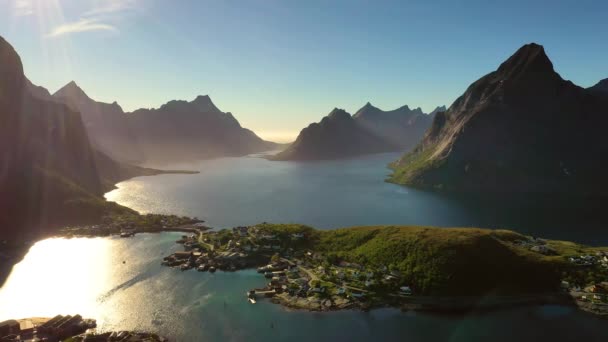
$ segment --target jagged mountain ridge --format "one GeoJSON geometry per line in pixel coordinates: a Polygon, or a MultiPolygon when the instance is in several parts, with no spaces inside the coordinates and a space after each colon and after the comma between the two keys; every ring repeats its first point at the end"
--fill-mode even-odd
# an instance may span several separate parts
{"type": "Polygon", "coordinates": [[[191,102],[174,100],[167,103],[156,109],[140,109],[127,114],[129,125],[138,139],[145,155],[150,159],[163,160],[171,160],[176,157],[180,159],[201,159],[225,156],[238,156],[270,150],[276,148],[277,144],[263,140],[250,130],[243,128],[230,112],[223,112],[218,109],[208,96],[199,96],[191,102]]]}
{"type": "Polygon", "coordinates": [[[279,145],[262,140],[251,131],[243,128],[230,112],[224,113],[218,109],[208,96],[199,96],[191,102],[179,100],[170,101],[156,109],[139,109],[126,114],[116,102],[111,104],[93,101],[73,80],[53,95],[54,98],[67,104],[81,112],[91,139],[98,148],[117,160],[135,163],[150,163],[154,164],[187,161],[225,156],[239,156],[274,149],[279,145]]]}
{"type": "Polygon", "coordinates": [[[342,109],[335,108],[318,123],[312,123],[301,131],[295,142],[291,144],[288,148],[272,157],[273,160],[306,160],[333,159],[349,157],[363,154],[393,151],[399,147],[369,131],[356,122],[354,118],[348,113],[342,109]]]}
{"type": "MultiPolygon", "coordinates": [[[[367,154],[397,151],[405,151],[411,148],[421,139],[431,122],[433,115],[425,114],[420,108],[410,109],[407,105],[391,111],[384,111],[374,106],[369,102],[352,115],[341,109],[335,108],[318,123],[313,123],[301,131],[296,140],[282,152],[270,158],[274,160],[305,160],[334,159],[350,157],[367,154]]],[[[434,112],[442,108],[438,107],[434,112]]]]}
{"type": "Polygon", "coordinates": [[[0,212],[0,237],[5,238],[22,238],[33,237],[51,229],[56,225],[83,222],[96,219],[109,211],[130,211],[117,205],[105,202],[102,195],[116,182],[136,175],[151,174],[154,170],[143,169],[119,164],[92,148],[80,114],[62,103],[50,100],[42,89],[35,87],[25,78],[20,57],[9,43],[0,37],[0,212]]]}
{"type": "Polygon", "coordinates": [[[608,104],[605,98],[563,79],[555,71],[542,46],[535,44],[526,44],[494,71],[470,85],[463,95],[456,100],[447,111],[438,113],[424,139],[414,150],[393,164],[395,171],[391,180],[399,183],[454,191],[493,192],[546,192],[594,194],[608,192],[608,184],[604,176],[603,164],[608,152],[608,141],[605,137],[604,128],[608,120],[608,104]]]}
{"type": "Polygon", "coordinates": [[[384,111],[368,103],[356,112],[352,117],[361,125],[375,134],[387,140],[392,144],[399,147],[398,151],[407,151],[414,147],[422,138],[427,128],[429,127],[434,115],[442,107],[438,107],[430,114],[426,114],[419,108],[411,109],[406,105],[394,110],[388,111],[384,111]]]}

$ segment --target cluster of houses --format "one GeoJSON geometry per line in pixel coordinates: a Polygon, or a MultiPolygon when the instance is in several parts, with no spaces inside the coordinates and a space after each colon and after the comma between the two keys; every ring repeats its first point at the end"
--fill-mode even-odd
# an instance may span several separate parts
{"type": "Polygon", "coordinates": [[[568,260],[572,263],[578,266],[587,266],[600,265],[604,267],[608,268],[608,252],[603,251],[599,251],[594,255],[582,255],[569,257],[568,260]]]}

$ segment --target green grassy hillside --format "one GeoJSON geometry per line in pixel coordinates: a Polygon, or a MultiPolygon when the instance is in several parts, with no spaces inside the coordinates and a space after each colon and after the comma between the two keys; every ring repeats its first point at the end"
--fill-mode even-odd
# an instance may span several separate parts
{"type": "Polygon", "coordinates": [[[308,247],[312,250],[319,253],[331,264],[341,260],[362,264],[366,269],[377,270],[384,267],[401,272],[400,282],[412,286],[416,293],[435,295],[513,294],[543,292],[557,290],[564,273],[571,267],[564,255],[589,251],[588,247],[550,240],[545,244],[553,249],[555,255],[550,256],[531,251],[529,246],[525,247],[521,245],[521,241],[534,241],[528,237],[512,231],[469,228],[439,228],[408,226],[390,226],[356,227],[322,231],[299,225],[277,225],[266,224],[258,226],[278,235],[285,233],[303,232],[307,235],[308,247]]]}

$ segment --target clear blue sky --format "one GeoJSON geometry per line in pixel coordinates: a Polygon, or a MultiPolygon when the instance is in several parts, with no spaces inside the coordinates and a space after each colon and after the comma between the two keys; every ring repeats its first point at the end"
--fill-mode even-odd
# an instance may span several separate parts
{"type": "Polygon", "coordinates": [[[561,76],[587,88],[608,75],[608,0],[448,1],[315,1],[261,0],[255,1],[183,0],[0,0],[0,34],[13,44],[22,57],[28,78],[54,91],[73,79],[94,99],[110,102],[117,100],[127,111],[142,107],[157,107],[171,99],[193,100],[197,94],[209,94],[220,109],[233,112],[243,125],[271,139],[294,137],[300,129],[337,107],[353,112],[369,101],[382,109],[392,109],[405,104],[428,111],[441,104],[450,105],[472,81],[493,70],[522,44],[534,41],[543,45],[561,76]]]}

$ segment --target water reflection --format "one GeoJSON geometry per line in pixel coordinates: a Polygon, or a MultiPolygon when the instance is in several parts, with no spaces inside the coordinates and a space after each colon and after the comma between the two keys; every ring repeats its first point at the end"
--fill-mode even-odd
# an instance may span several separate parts
{"type": "Polygon", "coordinates": [[[226,158],[202,162],[195,167],[191,165],[174,165],[175,169],[185,168],[202,170],[198,175],[164,175],[152,177],[141,177],[118,184],[118,189],[106,194],[106,198],[142,212],[171,213],[200,217],[214,227],[228,227],[253,224],[261,222],[303,223],[322,229],[360,225],[422,225],[500,228],[511,229],[527,234],[549,238],[571,240],[589,244],[608,244],[608,232],[604,228],[608,219],[603,209],[608,203],[605,199],[576,200],[551,196],[456,196],[422,191],[383,182],[388,173],[387,163],[397,158],[396,154],[388,153],[343,160],[304,163],[300,162],[273,162],[258,158],[226,158]]]}
{"type": "Polygon", "coordinates": [[[160,266],[159,259],[179,248],[174,242],[181,234],[173,233],[139,234],[133,238],[51,239],[38,242],[14,269],[4,287],[0,288],[0,319],[79,313],[97,319],[99,330],[149,330],[169,337],[174,341],[367,341],[371,340],[394,341],[534,341],[545,340],[568,341],[607,341],[608,337],[605,321],[568,308],[556,307],[515,309],[480,315],[462,316],[405,313],[392,309],[377,310],[367,313],[352,311],[329,313],[312,313],[300,311],[289,311],[263,300],[252,306],[245,300],[246,289],[259,287],[267,281],[253,270],[212,274],[193,271],[187,272],[160,266]]]}
{"type": "Polygon", "coordinates": [[[53,316],[57,314],[73,314],[78,313],[91,316],[96,314],[97,300],[99,294],[103,293],[111,275],[111,253],[112,241],[107,239],[88,239],[84,238],[72,239],[53,238],[37,242],[30,250],[22,261],[14,266],[12,271],[0,293],[0,320],[11,318],[19,318],[36,316],[43,317],[53,316]]]}

